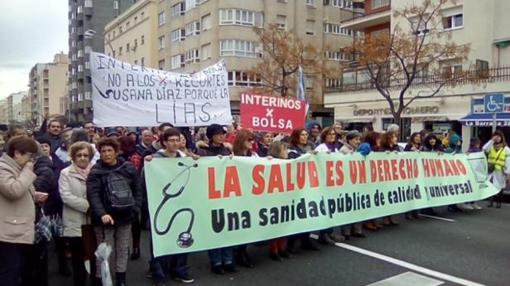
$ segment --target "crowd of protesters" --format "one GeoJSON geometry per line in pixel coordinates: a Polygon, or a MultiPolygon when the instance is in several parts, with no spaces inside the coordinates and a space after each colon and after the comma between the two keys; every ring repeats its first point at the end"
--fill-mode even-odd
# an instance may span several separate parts
{"type": "MultiPolygon", "coordinates": [[[[268,133],[256,133],[234,126],[226,127],[215,124],[201,128],[174,128],[169,122],[153,128],[137,128],[135,132],[121,126],[111,129],[96,128],[90,121],[77,128],[68,128],[58,118],[45,121],[38,132],[31,132],[22,126],[11,125],[5,134],[1,134],[0,185],[0,285],[8,286],[29,285],[48,285],[48,244],[53,243],[57,254],[59,274],[65,276],[73,276],[74,285],[101,285],[100,261],[95,261],[93,253],[98,242],[107,242],[113,249],[110,263],[117,286],[127,285],[126,273],[128,261],[139,259],[142,251],[153,252],[141,249],[141,231],[150,227],[143,165],[154,158],[204,157],[209,156],[236,156],[293,159],[308,153],[315,154],[319,152],[367,155],[372,152],[416,152],[461,153],[462,138],[453,131],[443,138],[426,131],[412,134],[405,148],[398,143],[399,127],[391,124],[385,132],[345,130],[338,124],[323,128],[317,123],[311,123],[305,128],[293,130],[290,136],[268,133]],[[92,261],[86,270],[84,261],[92,261]]],[[[320,251],[320,244],[327,245],[367,236],[368,232],[400,224],[395,215],[318,231],[318,240],[312,239],[309,232],[269,240],[269,257],[276,261],[282,261],[299,253],[299,249],[320,251]]],[[[488,158],[490,180],[500,190],[505,189],[510,167],[510,150],[501,131],[496,131],[484,146],[477,138],[471,140],[468,152],[485,152],[488,158]]],[[[187,262],[188,254],[150,258],[148,275],[155,285],[162,285],[168,277],[186,283],[193,282],[187,262]]],[[[218,275],[238,272],[238,266],[250,268],[255,267],[249,255],[249,244],[208,250],[211,271],[218,275]]],[[[448,206],[448,211],[482,209],[476,202],[448,206]]],[[[420,219],[420,213],[432,215],[436,212],[429,208],[406,213],[405,218],[409,220],[420,219]]],[[[501,207],[502,192],[490,199],[489,207],[501,207]]]]}

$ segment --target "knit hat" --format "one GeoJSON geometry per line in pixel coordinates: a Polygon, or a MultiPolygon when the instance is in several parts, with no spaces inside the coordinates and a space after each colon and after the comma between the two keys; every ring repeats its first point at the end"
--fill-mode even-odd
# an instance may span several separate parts
{"type": "Polygon", "coordinates": [[[51,141],[49,136],[45,134],[43,134],[39,136],[36,139],[36,141],[40,144],[47,144],[51,146],[51,141]]]}
{"type": "Polygon", "coordinates": [[[219,134],[223,134],[227,133],[226,128],[218,124],[213,124],[209,126],[208,126],[206,131],[206,135],[211,141],[213,136],[219,134]]]}
{"type": "Polygon", "coordinates": [[[356,130],[351,130],[353,131],[349,131],[346,136],[346,141],[349,141],[357,137],[361,137],[361,133],[360,132],[356,130]]]}

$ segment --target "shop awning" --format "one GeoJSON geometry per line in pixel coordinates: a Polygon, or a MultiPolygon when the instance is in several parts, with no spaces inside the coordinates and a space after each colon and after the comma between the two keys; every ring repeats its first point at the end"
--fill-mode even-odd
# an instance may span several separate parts
{"type": "MultiPolygon", "coordinates": [[[[491,113],[474,113],[466,116],[460,119],[463,124],[467,126],[492,126],[493,117],[491,113]]],[[[510,126],[510,112],[505,112],[501,113],[496,113],[496,120],[497,126],[510,126]]]]}

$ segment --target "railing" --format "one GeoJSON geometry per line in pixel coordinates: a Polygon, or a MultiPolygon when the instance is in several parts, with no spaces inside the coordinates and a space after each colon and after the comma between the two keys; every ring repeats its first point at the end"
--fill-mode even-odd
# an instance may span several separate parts
{"type": "MultiPolygon", "coordinates": [[[[422,77],[416,77],[411,84],[410,87],[421,87],[425,86],[432,87],[443,85],[451,87],[460,85],[475,84],[480,84],[498,82],[510,81],[510,66],[502,67],[480,70],[476,70],[464,71],[460,74],[441,74],[422,77]]],[[[334,87],[326,87],[326,92],[342,92],[359,91],[375,89],[375,85],[374,81],[369,80],[348,84],[340,84],[340,86],[334,87]]],[[[382,88],[393,89],[398,89],[404,87],[408,83],[406,79],[403,78],[399,79],[394,79],[387,81],[382,84],[382,88]]]]}

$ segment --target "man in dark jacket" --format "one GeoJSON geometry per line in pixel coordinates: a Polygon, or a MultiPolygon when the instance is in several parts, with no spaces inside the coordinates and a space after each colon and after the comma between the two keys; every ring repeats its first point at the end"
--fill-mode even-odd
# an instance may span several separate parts
{"type": "Polygon", "coordinates": [[[62,134],[63,127],[62,129],[62,124],[58,119],[54,119],[49,121],[48,126],[48,135],[50,139],[51,147],[51,153],[54,153],[62,144],[64,142],[61,134],[62,134]]]}
{"type": "MultiPolygon", "coordinates": [[[[138,174],[135,167],[129,162],[124,161],[119,155],[120,146],[116,140],[109,138],[104,138],[97,143],[97,149],[100,153],[100,158],[92,169],[87,179],[87,198],[89,202],[92,216],[92,221],[98,242],[105,242],[112,246],[116,251],[115,256],[115,261],[112,266],[115,270],[116,274],[117,285],[126,286],[126,273],[128,258],[129,243],[131,232],[131,224],[139,212],[142,201],[142,193],[138,174]]],[[[96,264],[97,268],[96,275],[96,283],[100,286],[100,261],[98,260],[96,264]]]]}

